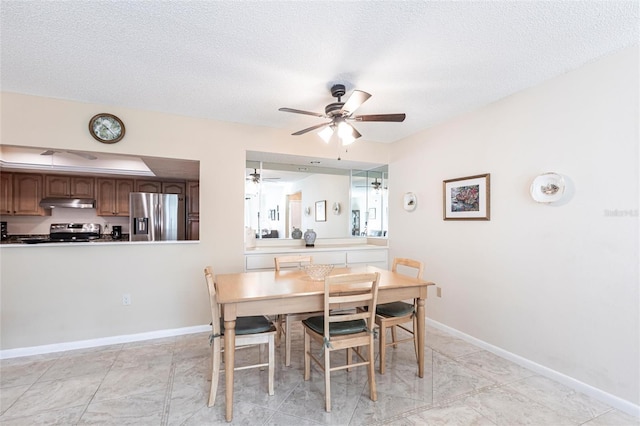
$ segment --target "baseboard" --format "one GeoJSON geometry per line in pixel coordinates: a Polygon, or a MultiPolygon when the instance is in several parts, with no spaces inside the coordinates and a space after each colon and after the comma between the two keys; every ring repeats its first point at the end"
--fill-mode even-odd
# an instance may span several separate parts
{"type": "Polygon", "coordinates": [[[211,325],[196,326],[173,329],[161,330],[149,332],[116,336],[94,339],[54,344],[22,348],[3,350],[0,351],[0,359],[5,359],[36,355],[103,346],[141,341],[174,336],[191,334],[209,331],[211,331],[211,325]]]}
{"type": "Polygon", "coordinates": [[[549,378],[567,386],[577,391],[590,396],[612,407],[636,417],[640,417],[640,406],[599,389],[559,372],[507,351],[471,336],[431,319],[427,318],[426,321],[427,325],[437,328],[488,351],[528,369],[534,371],[542,376],[549,378]]]}

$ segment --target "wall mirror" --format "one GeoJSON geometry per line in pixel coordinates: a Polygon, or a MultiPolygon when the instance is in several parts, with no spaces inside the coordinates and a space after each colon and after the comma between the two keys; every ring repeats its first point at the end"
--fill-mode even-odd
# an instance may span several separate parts
{"type": "Polygon", "coordinates": [[[352,223],[351,234],[354,236],[381,237],[386,238],[388,229],[388,170],[387,165],[370,170],[352,170],[351,187],[351,209],[352,223]]]}
{"type": "Polygon", "coordinates": [[[381,185],[377,191],[371,183],[376,178],[387,187],[388,178],[387,165],[331,159],[320,159],[282,154],[248,151],[246,157],[245,178],[245,228],[251,228],[258,239],[272,238],[289,239],[300,234],[293,231],[313,229],[319,238],[341,238],[374,236],[386,238],[387,222],[387,194],[381,185]],[[327,213],[319,217],[316,213],[317,202],[323,202],[327,213]],[[358,218],[354,216],[353,210],[360,211],[358,218]]]}

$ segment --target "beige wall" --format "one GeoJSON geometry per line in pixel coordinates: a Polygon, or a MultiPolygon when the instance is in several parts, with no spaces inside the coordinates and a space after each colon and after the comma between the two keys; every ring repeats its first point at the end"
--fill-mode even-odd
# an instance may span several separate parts
{"type": "MultiPolygon", "coordinates": [[[[74,247],[22,246],[0,248],[1,285],[0,350],[20,348],[209,324],[208,303],[202,269],[209,264],[218,272],[243,271],[245,150],[266,151],[333,159],[337,151],[313,135],[292,138],[289,129],[278,130],[99,105],[65,101],[2,92],[1,144],[23,145],[201,160],[201,195],[200,242],[139,245],[74,247]],[[107,145],[95,141],[88,133],[88,121],[97,112],[110,112],[124,119],[127,135],[119,144],[107,145]],[[122,306],[122,293],[131,293],[132,305],[122,306]]],[[[357,141],[342,158],[379,163],[387,163],[389,145],[357,141]]]]}
{"type": "Polygon", "coordinates": [[[390,165],[394,193],[390,197],[390,256],[411,256],[426,262],[425,276],[442,287],[442,298],[429,297],[427,316],[454,329],[636,404],[640,402],[639,224],[638,53],[637,46],[450,121],[394,145],[390,165]],[[442,221],[442,180],[491,172],[491,222],[442,221]],[[548,170],[567,175],[576,191],[563,206],[536,204],[528,194],[532,178],[548,170]],[[403,192],[414,191],[418,197],[417,209],[410,213],[401,210],[403,192]],[[631,214],[614,218],[606,213],[617,209],[631,214]]]}

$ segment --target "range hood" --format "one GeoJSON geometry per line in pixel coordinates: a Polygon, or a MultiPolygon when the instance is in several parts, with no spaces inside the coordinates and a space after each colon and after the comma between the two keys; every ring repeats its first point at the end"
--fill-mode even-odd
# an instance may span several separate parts
{"type": "Polygon", "coordinates": [[[39,202],[40,207],[47,209],[54,208],[95,208],[96,204],[96,200],[87,198],[63,198],[51,197],[49,198],[44,198],[39,202]]]}

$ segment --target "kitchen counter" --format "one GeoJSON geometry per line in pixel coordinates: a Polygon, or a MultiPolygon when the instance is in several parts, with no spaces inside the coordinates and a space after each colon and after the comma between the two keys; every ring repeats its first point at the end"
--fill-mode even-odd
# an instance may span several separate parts
{"type": "Polygon", "coordinates": [[[104,235],[100,238],[89,241],[81,241],[37,243],[27,243],[21,240],[24,238],[49,238],[48,234],[43,235],[10,235],[7,240],[0,241],[0,247],[6,247],[45,246],[49,247],[54,246],[72,246],[85,245],[128,244],[146,244],[169,243],[198,243],[198,240],[161,241],[129,241],[129,234],[123,234],[123,238],[119,240],[115,240],[109,235],[104,235]]]}
{"type": "Polygon", "coordinates": [[[304,245],[294,246],[268,246],[245,249],[245,255],[268,254],[293,253],[301,253],[324,252],[340,250],[350,251],[359,250],[377,250],[388,248],[385,246],[370,244],[327,244],[325,245],[317,245],[313,247],[308,247],[304,245]]]}

